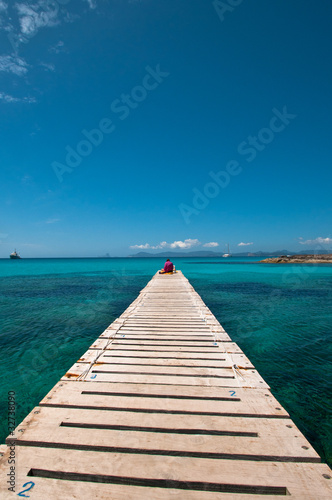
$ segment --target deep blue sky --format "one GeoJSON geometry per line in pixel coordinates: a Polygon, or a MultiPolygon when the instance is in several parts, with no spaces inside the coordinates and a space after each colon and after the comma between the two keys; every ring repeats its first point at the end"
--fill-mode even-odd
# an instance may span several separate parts
{"type": "Polygon", "coordinates": [[[53,4],[41,0],[9,2],[0,0],[1,32],[0,76],[1,142],[1,184],[0,257],[6,257],[16,247],[24,257],[127,255],[136,252],[130,246],[146,244],[162,248],[177,247],[203,249],[203,244],[218,243],[222,252],[229,241],[232,252],[241,251],[314,248],[320,240],[325,248],[332,248],[331,197],[332,166],[331,129],[332,103],[331,31],[332,7],[330,0],[314,2],[299,0],[245,0],[223,16],[211,1],[195,0],[59,0],[53,4]],[[238,163],[226,186],[216,188],[209,173],[224,171],[231,159],[238,163]],[[111,132],[103,135],[101,144],[90,146],[81,132],[98,128],[102,119],[111,132]],[[66,146],[87,154],[75,160],[79,165],[68,172],[66,146]],[[215,195],[195,202],[193,191],[215,195]],[[128,105],[116,102],[133,93],[128,105]],[[284,111],[293,117],[270,119],[284,111]],[[146,76],[159,69],[163,76],[146,76]],[[257,141],[248,153],[249,141],[257,141]]]}

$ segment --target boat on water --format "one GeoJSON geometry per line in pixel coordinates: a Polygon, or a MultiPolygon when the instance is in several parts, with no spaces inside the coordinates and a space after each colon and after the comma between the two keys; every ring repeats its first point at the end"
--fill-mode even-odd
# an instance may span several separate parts
{"type": "Polygon", "coordinates": [[[10,259],[21,259],[20,255],[17,252],[15,248],[15,251],[10,254],[10,259]]]}
{"type": "Polygon", "coordinates": [[[228,246],[228,253],[223,254],[223,256],[224,258],[231,257],[230,249],[229,248],[229,243],[228,246]]]}

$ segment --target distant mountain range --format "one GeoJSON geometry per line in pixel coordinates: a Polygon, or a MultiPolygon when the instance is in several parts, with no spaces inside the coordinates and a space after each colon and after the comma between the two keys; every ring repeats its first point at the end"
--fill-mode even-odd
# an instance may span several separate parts
{"type": "MultiPolygon", "coordinates": [[[[142,258],[149,258],[153,257],[158,258],[171,258],[194,257],[199,258],[218,257],[222,257],[223,253],[211,251],[206,251],[204,251],[170,252],[163,251],[158,253],[142,252],[138,252],[137,254],[129,255],[129,257],[142,258]]],[[[264,252],[260,251],[256,252],[250,252],[232,253],[233,257],[261,257],[263,256],[270,257],[285,255],[325,254],[330,252],[326,250],[304,250],[296,252],[291,251],[285,249],[272,252],[264,252]]]]}

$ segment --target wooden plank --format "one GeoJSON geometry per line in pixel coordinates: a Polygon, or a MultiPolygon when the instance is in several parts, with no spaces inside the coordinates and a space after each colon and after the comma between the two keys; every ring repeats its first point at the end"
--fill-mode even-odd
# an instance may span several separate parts
{"type": "MultiPolygon", "coordinates": [[[[294,439],[299,440],[303,445],[307,442],[298,429],[288,418],[278,418],[254,417],[250,418],[239,416],[218,416],[197,414],[190,417],[182,414],[162,414],[135,412],[135,419],[133,419],[133,413],[129,411],[108,411],[96,409],[85,409],[45,406],[36,407],[17,428],[26,430],[30,428],[37,429],[40,424],[47,426],[53,425],[57,428],[63,422],[71,424],[78,423],[95,426],[137,427],[163,430],[172,432],[190,431],[192,435],[199,434],[213,435],[213,433],[222,432],[236,435],[244,432],[257,434],[260,438],[269,437],[280,437],[290,440],[294,439]]],[[[26,440],[28,435],[16,432],[16,438],[26,440]]]]}
{"type": "Polygon", "coordinates": [[[64,381],[58,383],[41,402],[41,405],[71,406],[84,408],[125,409],[171,412],[230,415],[248,415],[252,416],[259,415],[278,418],[287,417],[288,413],[277,401],[268,390],[259,389],[252,391],[251,389],[203,386],[186,386],[131,383],[93,382],[74,382],[64,381]]]}
{"type": "MultiPolygon", "coordinates": [[[[151,320],[148,324],[152,329],[157,328],[166,328],[170,326],[173,328],[182,329],[198,329],[209,330],[207,323],[203,321],[200,322],[190,323],[185,320],[179,321],[167,321],[166,319],[156,320],[151,320]]],[[[146,328],[145,323],[149,320],[140,320],[142,321],[135,320],[130,321],[125,321],[123,327],[134,327],[139,329],[142,328],[146,328]]]]}
{"type": "MultiPolygon", "coordinates": [[[[194,343],[198,341],[205,342],[215,342],[215,338],[209,332],[208,334],[200,333],[195,334],[190,332],[186,333],[179,331],[174,330],[162,331],[142,331],[124,330],[120,329],[115,336],[116,339],[120,339],[125,338],[126,340],[130,339],[139,340],[155,340],[164,341],[168,340],[172,341],[184,341],[188,342],[191,341],[194,343]]],[[[110,331],[102,333],[99,338],[110,338],[110,331]]],[[[229,335],[222,333],[223,340],[228,341],[230,340],[229,335]]]]}
{"type": "Polygon", "coordinates": [[[145,319],[144,317],[140,317],[132,320],[128,320],[124,323],[124,327],[128,328],[137,327],[144,328],[146,329],[150,327],[155,328],[160,328],[164,329],[169,328],[180,328],[184,327],[194,329],[206,329],[210,330],[210,327],[207,327],[207,323],[203,321],[197,321],[179,320],[171,319],[167,320],[166,317],[162,318],[155,318],[157,319],[149,318],[145,319]]]}
{"type": "Polygon", "coordinates": [[[151,332],[155,333],[162,332],[177,332],[185,334],[200,334],[210,336],[212,335],[210,329],[201,327],[197,328],[185,327],[180,326],[176,327],[167,325],[159,326],[136,326],[138,325],[129,326],[126,324],[119,329],[108,329],[104,332],[111,332],[117,330],[122,333],[124,331],[131,332],[135,332],[138,334],[144,334],[147,332],[151,332]]]}
{"type": "MultiPolygon", "coordinates": [[[[165,333],[170,332],[179,333],[185,335],[196,335],[213,336],[215,332],[224,333],[222,334],[227,335],[226,332],[220,329],[199,327],[195,328],[183,328],[180,326],[177,327],[169,324],[160,326],[156,325],[151,326],[147,325],[143,325],[140,327],[133,325],[132,326],[125,324],[124,326],[117,330],[122,333],[125,330],[129,332],[146,333],[165,333]]],[[[106,332],[112,332],[116,329],[110,329],[104,331],[106,332]]]]}
{"type": "Polygon", "coordinates": [[[215,342],[221,341],[224,342],[228,342],[232,339],[226,334],[222,333],[216,333],[215,337],[211,337],[211,335],[205,335],[199,334],[195,335],[191,334],[184,334],[177,332],[162,332],[158,333],[150,332],[143,333],[139,332],[125,331],[120,330],[116,335],[110,335],[109,332],[101,334],[99,338],[113,339],[119,341],[130,343],[130,341],[139,341],[148,342],[157,341],[165,343],[168,342],[180,342],[194,345],[197,343],[207,345],[215,345],[215,342]]]}
{"type": "Polygon", "coordinates": [[[166,314],[163,311],[159,312],[151,311],[153,312],[146,312],[142,310],[138,311],[137,310],[130,316],[134,318],[142,319],[163,320],[161,319],[169,320],[173,320],[186,321],[190,318],[196,321],[202,320],[202,315],[196,312],[195,310],[189,313],[175,313],[171,311],[166,314]]]}
{"type": "MultiPolygon", "coordinates": [[[[94,363],[91,369],[91,373],[104,372],[114,373],[147,374],[162,374],[168,376],[174,375],[178,376],[213,377],[230,377],[234,378],[234,373],[228,361],[228,366],[206,367],[191,365],[193,366],[173,366],[166,363],[162,366],[154,364],[155,365],[141,364],[137,365],[133,363],[115,365],[111,363],[106,363],[99,358],[98,361],[94,363]]],[[[91,366],[89,363],[80,362],[75,364],[69,371],[72,373],[81,373],[91,366]]],[[[243,371],[244,376],[247,376],[247,372],[243,371]]]]}
{"type": "MultiPolygon", "coordinates": [[[[233,342],[224,341],[220,343],[216,346],[210,347],[198,347],[200,348],[190,346],[186,348],[182,347],[177,347],[176,351],[174,351],[174,347],[167,347],[163,346],[158,348],[158,352],[166,351],[164,352],[170,351],[179,352],[186,351],[190,350],[190,352],[197,353],[203,352],[210,353],[218,351],[222,354],[224,351],[233,353],[242,353],[242,350],[233,342]]],[[[108,345],[108,349],[116,350],[112,342],[110,345],[107,339],[98,339],[91,345],[90,349],[104,349],[108,345]]],[[[155,350],[155,346],[143,346],[145,347],[138,350],[143,351],[150,351],[155,350]]],[[[132,346],[121,345],[121,350],[134,350],[132,346]]],[[[117,350],[119,350],[118,346],[117,350]]]]}
{"type": "MultiPolygon", "coordinates": [[[[194,377],[182,376],[172,376],[167,374],[163,375],[137,374],[132,374],[128,373],[120,374],[100,372],[94,372],[89,374],[85,380],[87,383],[91,380],[98,382],[110,382],[145,383],[171,385],[191,385],[202,386],[225,387],[231,387],[231,388],[240,386],[245,387],[257,387],[259,382],[253,378],[242,381],[235,380],[231,373],[229,375],[230,378],[204,378],[201,376],[194,377]]],[[[80,375],[78,372],[70,373],[65,375],[60,380],[72,380],[80,375]]],[[[262,382],[262,387],[268,387],[266,383],[262,382]]]]}
{"type": "Polygon", "coordinates": [[[204,340],[210,339],[212,342],[216,333],[222,335],[229,340],[229,338],[226,332],[213,332],[207,329],[184,329],[171,327],[165,328],[148,328],[150,327],[142,328],[132,328],[124,326],[120,328],[114,329],[108,329],[103,332],[99,337],[107,337],[114,336],[119,337],[123,335],[133,335],[136,337],[142,337],[144,338],[146,334],[153,335],[162,335],[166,336],[171,334],[174,335],[186,337],[192,337],[194,341],[194,339],[201,336],[204,340]]]}
{"type": "Polygon", "coordinates": [[[181,314],[176,315],[171,313],[171,311],[168,315],[156,314],[157,313],[141,314],[137,312],[130,317],[137,321],[144,323],[149,322],[156,324],[173,324],[173,325],[177,324],[181,325],[184,324],[190,326],[189,318],[193,319],[193,325],[199,324],[205,327],[208,323],[207,322],[197,323],[202,320],[202,316],[197,314],[197,316],[193,313],[189,315],[179,315],[181,314]]]}
{"type": "MultiPolygon", "coordinates": [[[[241,368],[254,368],[248,358],[243,354],[232,354],[231,357],[225,354],[221,357],[219,354],[212,359],[198,359],[195,355],[194,359],[189,353],[180,353],[172,358],[168,356],[161,357],[157,357],[148,352],[148,355],[139,357],[138,356],[126,357],[126,351],[123,357],[118,355],[116,356],[108,351],[103,351],[98,358],[98,363],[119,364],[146,364],[164,366],[187,366],[224,367],[231,367],[234,363],[241,368]]],[[[77,361],[79,362],[92,363],[96,358],[96,350],[89,350],[77,361]]]]}
{"type": "MultiPolygon", "coordinates": [[[[270,462],[203,459],[198,458],[159,456],[124,453],[99,453],[83,450],[63,450],[48,448],[40,448],[17,446],[19,484],[36,478],[40,475],[64,479],[96,481],[113,483],[118,482],[128,485],[135,484],[135,479],[140,478],[140,484],[158,485],[162,488],[172,485],[176,489],[184,488],[188,489],[199,488],[202,495],[204,489],[218,488],[229,493],[270,492],[277,492],[281,495],[289,495],[299,499],[317,498],[326,500],[331,498],[332,490],[331,481],[323,478],[323,474],[328,475],[331,470],[324,464],[270,462]]],[[[95,485],[97,494],[99,485],[95,485]]]]}
{"type": "Polygon", "coordinates": [[[183,307],[187,306],[191,307],[195,307],[195,304],[191,298],[188,299],[188,293],[184,293],[180,296],[173,296],[173,293],[167,297],[162,294],[156,295],[158,294],[146,294],[144,298],[145,304],[163,306],[163,308],[169,308],[174,305],[179,307],[183,307]]]}
{"type": "MultiPolygon", "coordinates": [[[[52,498],[90,500],[93,498],[98,498],[98,500],[143,500],[169,500],[175,498],[183,500],[230,500],[230,493],[224,493],[176,489],[171,487],[173,483],[171,478],[165,481],[166,487],[162,488],[158,487],[154,487],[134,486],[126,484],[111,484],[88,482],[66,480],[24,476],[20,481],[22,485],[33,480],[33,489],[28,492],[34,500],[44,500],[50,498],[50,490],[52,493],[52,498]]],[[[253,494],[236,494],[232,493],[231,500],[253,500],[253,494]]],[[[254,500],[280,500],[280,496],[271,495],[267,496],[255,495],[254,500]]],[[[7,499],[12,499],[14,494],[7,497],[7,493],[4,486],[0,490],[1,498],[7,499]]],[[[307,497],[307,500],[317,500],[315,496],[307,497]]],[[[297,500],[303,500],[303,498],[292,496],[297,500]]]]}
{"type": "MultiPolygon", "coordinates": [[[[192,433],[188,432],[188,428],[181,426],[182,421],[175,421],[173,428],[166,429],[159,426],[158,418],[155,418],[152,426],[144,427],[141,420],[131,421],[130,425],[126,428],[124,424],[111,424],[108,412],[99,412],[99,417],[92,415],[87,411],[79,416],[77,409],[71,420],[63,409],[40,408],[31,412],[20,425],[17,431],[16,445],[33,446],[50,446],[63,449],[82,449],[109,452],[114,451],[125,453],[146,453],[169,456],[193,456],[201,458],[229,459],[234,460],[289,461],[304,462],[320,462],[320,458],[303,436],[297,436],[298,430],[289,428],[285,425],[285,421],[275,421],[273,426],[266,420],[255,426],[256,431],[248,430],[244,418],[242,428],[235,430],[231,425],[232,431],[222,429],[215,430],[198,428],[192,433]]],[[[14,439],[9,438],[10,443],[14,439]]]]}
{"type": "MultiPolygon", "coordinates": [[[[144,358],[157,359],[159,358],[172,360],[176,359],[191,360],[195,360],[199,361],[204,359],[211,360],[220,360],[220,362],[225,359],[226,353],[218,349],[211,352],[207,352],[197,353],[197,351],[184,351],[177,350],[173,351],[147,350],[130,350],[112,349],[111,347],[104,350],[94,348],[90,349],[79,358],[78,362],[85,361],[91,361],[98,355],[104,355],[115,359],[123,357],[138,358],[136,359],[144,358]],[[90,352],[91,354],[93,358],[90,358],[90,352]]],[[[243,353],[234,353],[228,352],[231,356],[235,363],[240,362],[243,355],[247,359],[243,353]]]]}
{"type": "Polygon", "coordinates": [[[128,345],[142,346],[142,347],[147,345],[154,346],[166,346],[175,347],[179,346],[188,347],[203,348],[212,347],[216,345],[213,338],[208,339],[203,341],[193,340],[189,342],[178,340],[156,340],[151,338],[142,340],[138,338],[132,339],[130,340],[124,337],[117,336],[113,342],[113,346],[130,346],[128,345]]]}
{"type": "MultiPolygon", "coordinates": [[[[217,374],[213,373],[211,369],[206,368],[205,371],[193,368],[181,370],[181,373],[176,374],[179,370],[171,367],[167,370],[160,367],[143,367],[128,366],[123,369],[120,367],[113,369],[102,364],[97,366],[93,366],[84,380],[87,381],[93,380],[97,382],[107,381],[112,382],[146,383],[184,385],[190,385],[224,387],[255,387],[268,388],[268,386],[256,370],[251,370],[239,369],[235,371],[230,368],[221,368],[217,374]]],[[[88,364],[80,363],[76,363],[60,380],[70,380],[77,379],[88,368],[88,364]]]]}

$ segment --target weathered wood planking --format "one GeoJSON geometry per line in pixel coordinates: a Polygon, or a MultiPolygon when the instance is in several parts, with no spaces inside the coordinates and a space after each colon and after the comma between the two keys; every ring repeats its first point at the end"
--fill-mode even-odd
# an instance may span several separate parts
{"type": "MultiPolygon", "coordinates": [[[[115,355],[111,350],[107,350],[102,353],[98,359],[98,363],[111,364],[130,364],[137,365],[144,364],[148,366],[156,365],[163,366],[192,366],[203,367],[201,366],[218,368],[225,367],[231,368],[231,361],[230,357],[225,355],[221,357],[219,353],[211,359],[212,358],[193,358],[190,353],[178,353],[173,356],[156,356],[154,352],[148,356],[133,356],[129,357],[124,354],[123,356],[115,355]]],[[[242,368],[254,368],[248,358],[243,354],[232,353],[232,361],[242,368]]],[[[89,350],[77,361],[80,363],[90,363],[96,358],[96,350],[89,350]]]]}
{"type": "Polygon", "coordinates": [[[31,415],[20,424],[20,431],[24,430],[20,443],[30,445],[32,441],[40,446],[47,447],[57,443],[57,447],[65,449],[81,449],[102,451],[147,453],[166,456],[202,456],[206,458],[239,458],[249,460],[256,460],[264,456],[264,460],[276,461],[319,462],[319,457],[301,433],[299,438],[293,441],[294,436],[300,433],[295,426],[288,427],[289,419],[275,420],[271,423],[268,419],[251,419],[249,423],[243,418],[225,417],[221,418],[211,417],[208,427],[200,414],[188,425],[188,418],[171,415],[142,414],[134,421],[131,412],[118,414],[117,418],[105,412],[71,409],[62,409],[51,407],[41,407],[34,410],[38,412],[31,415]],[[233,453],[236,448],[238,453],[233,453]]]}
{"type": "MultiPolygon", "coordinates": [[[[332,499],[332,474],[327,465],[319,463],[320,458],[271,393],[268,386],[242,351],[230,338],[183,275],[179,272],[172,275],[155,275],[127,310],[108,327],[18,427],[7,442],[15,445],[17,460],[16,493],[9,493],[4,480],[1,486],[1,498],[12,498],[22,490],[25,483],[32,487],[27,495],[35,499],[89,499],[136,500],[141,499],[164,500],[176,497],[185,500],[234,500],[275,499],[286,495],[298,500],[332,499]]],[[[7,478],[9,446],[0,463],[1,476],[7,478]]]]}
{"type": "Polygon", "coordinates": [[[88,408],[95,409],[102,407],[107,410],[117,408],[131,408],[135,410],[153,411],[158,413],[175,412],[179,414],[194,413],[198,414],[239,415],[261,416],[274,418],[287,417],[288,413],[283,409],[269,391],[261,389],[254,391],[249,389],[237,388],[232,389],[206,386],[194,386],[139,384],[92,382],[78,382],[74,384],[69,382],[59,382],[41,402],[42,406],[71,406],[79,408],[88,408]]]}

